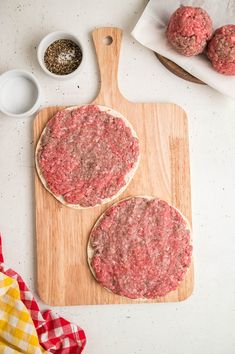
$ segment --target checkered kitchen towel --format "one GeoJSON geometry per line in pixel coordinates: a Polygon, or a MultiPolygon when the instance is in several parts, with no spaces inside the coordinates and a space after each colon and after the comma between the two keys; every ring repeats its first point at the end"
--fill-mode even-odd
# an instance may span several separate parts
{"type": "Polygon", "coordinates": [[[0,271],[4,273],[8,276],[16,280],[18,283],[21,299],[29,311],[35,326],[41,346],[50,353],[61,354],[80,354],[84,349],[86,342],[86,337],[84,331],[76,325],[69,322],[51,311],[47,311],[42,314],[37,303],[32,294],[19,274],[18,274],[13,270],[6,267],[3,256],[1,234],[0,236],[0,271]]]}
{"type": "Polygon", "coordinates": [[[9,354],[17,353],[36,354],[44,353],[45,351],[40,347],[37,333],[29,312],[23,303],[20,298],[20,293],[18,284],[16,280],[11,278],[0,272],[0,353],[9,354]]]}

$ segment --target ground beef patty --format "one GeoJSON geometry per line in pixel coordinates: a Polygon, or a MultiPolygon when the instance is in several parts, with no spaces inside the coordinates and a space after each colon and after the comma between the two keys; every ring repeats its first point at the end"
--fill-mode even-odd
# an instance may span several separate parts
{"type": "Polygon", "coordinates": [[[178,8],[172,15],[169,21],[166,34],[169,42],[172,46],[175,49],[181,54],[186,56],[190,56],[197,55],[203,52],[204,48],[206,47],[207,41],[211,38],[213,29],[212,28],[212,21],[206,11],[198,7],[193,7],[187,6],[178,8]]]}
{"type": "Polygon", "coordinates": [[[132,127],[128,121],[117,112],[102,106],[90,105],[80,107],[72,108],[60,111],[48,122],[39,141],[36,151],[36,164],[39,175],[46,188],[59,200],[69,206],[74,207],[91,207],[108,201],[120,194],[127,185],[134,173],[137,167],[139,159],[139,144],[138,139],[132,127]]]}
{"type": "Polygon", "coordinates": [[[170,291],[176,289],[179,283],[183,279],[191,260],[192,247],[190,243],[190,232],[188,224],[178,210],[171,206],[165,201],[148,197],[132,197],[116,204],[111,207],[103,214],[94,227],[91,233],[88,245],[88,261],[93,274],[100,284],[114,293],[133,299],[142,298],[152,299],[166,294],[170,291]]]}
{"type": "Polygon", "coordinates": [[[213,66],[215,70],[222,74],[229,75],[235,75],[235,25],[226,25],[216,30],[213,36],[208,45],[207,55],[213,66]]]}

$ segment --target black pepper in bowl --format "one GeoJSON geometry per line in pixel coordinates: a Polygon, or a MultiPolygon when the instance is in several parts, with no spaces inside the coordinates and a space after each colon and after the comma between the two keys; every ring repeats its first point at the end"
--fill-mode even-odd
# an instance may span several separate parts
{"type": "Polygon", "coordinates": [[[73,41],[69,39],[59,39],[49,45],[45,52],[44,57],[44,61],[47,69],[52,73],[58,75],[67,75],[71,73],[76,70],[81,63],[82,59],[82,51],[78,44],[73,41]]]}

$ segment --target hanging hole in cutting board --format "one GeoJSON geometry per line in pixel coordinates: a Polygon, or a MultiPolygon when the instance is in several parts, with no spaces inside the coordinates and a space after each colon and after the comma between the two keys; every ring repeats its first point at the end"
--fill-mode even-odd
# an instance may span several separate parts
{"type": "Polygon", "coordinates": [[[103,38],[103,43],[107,46],[111,45],[113,41],[113,38],[111,36],[107,36],[103,38]]]}

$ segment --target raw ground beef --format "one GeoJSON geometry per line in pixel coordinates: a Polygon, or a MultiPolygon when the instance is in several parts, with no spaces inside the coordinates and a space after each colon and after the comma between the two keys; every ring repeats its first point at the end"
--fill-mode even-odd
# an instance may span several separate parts
{"type": "Polygon", "coordinates": [[[116,204],[107,210],[98,221],[91,233],[88,248],[88,260],[93,273],[100,284],[114,293],[130,298],[146,298],[150,299],[165,295],[170,291],[176,289],[179,283],[183,278],[190,264],[191,260],[192,247],[190,243],[190,232],[188,224],[178,210],[171,206],[165,201],[158,199],[150,199],[147,197],[132,197],[116,204]]]}
{"type": "Polygon", "coordinates": [[[208,45],[207,55],[213,66],[215,70],[222,74],[229,75],[235,75],[235,25],[226,25],[216,30],[213,36],[208,45]]]}
{"type": "Polygon", "coordinates": [[[127,184],[126,177],[136,166],[139,156],[139,143],[137,138],[133,134],[132,130],[126,124],[122,118],[114,117],[105,111],[101,111],[99,107],[94,105],[89,105],[69,110],[64,110],[60,111],[48,122],[40,140],[36,158],[39,170],[46,182],[47,187],[56,196],[62,196],[67,203],[86,207],[94,206],[101,203],[104,199],[113,197],[127,184]]]}
{"type": "Polygon", "coordinates": [[[196,55],[202,53],[205,47],[206,47],[207,41],[211,38],[213,29],[212,28],[212,21],[206,11],[198,7],[194,7],[187,6],[179,8],[174,12],[170,18],[168,25],[166,34],[169,42],[175,50],[182,54],[186,56],[191,56],[196,55]]]}

